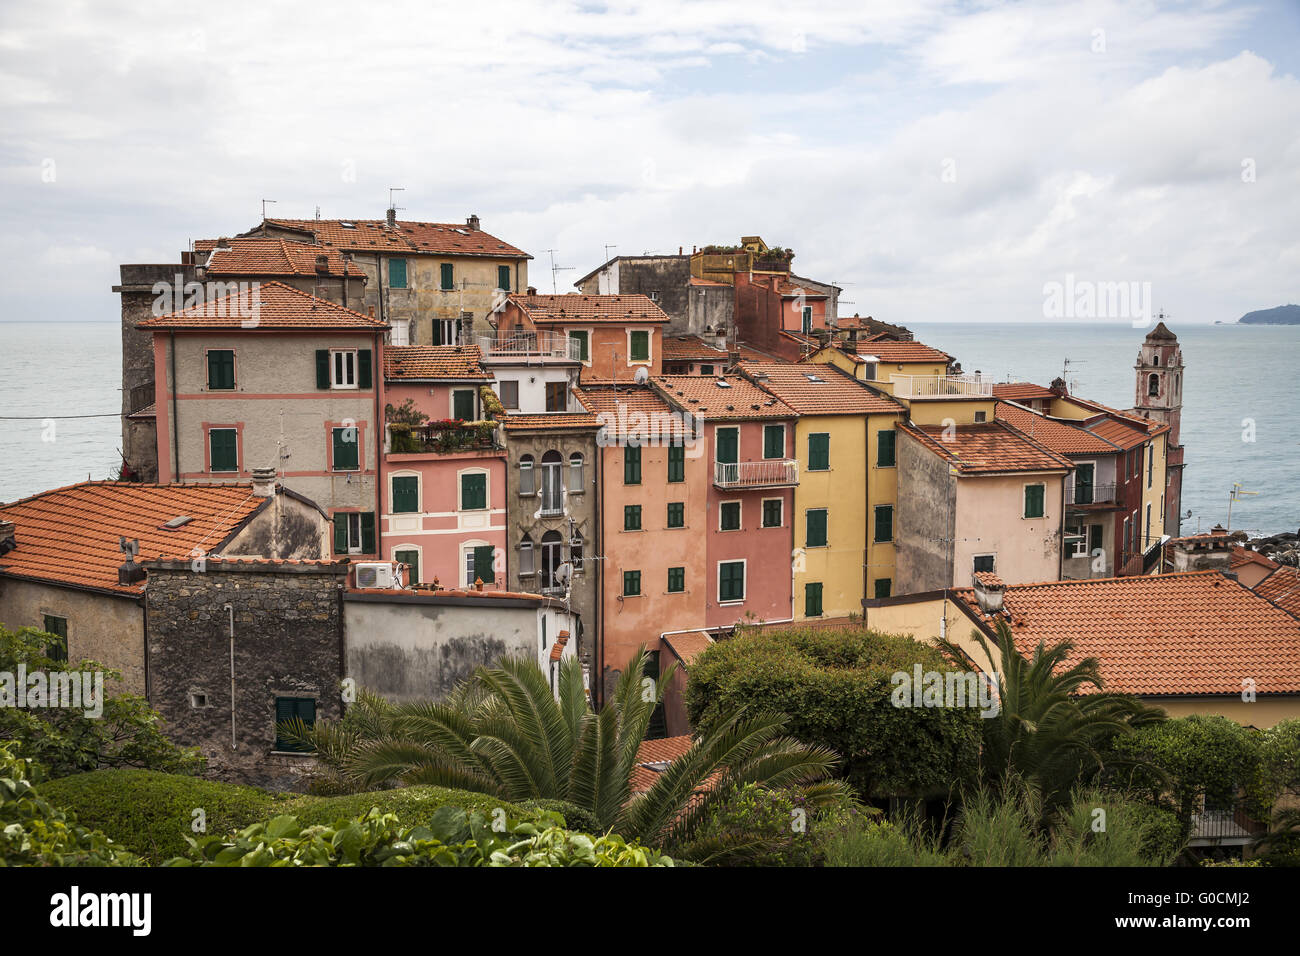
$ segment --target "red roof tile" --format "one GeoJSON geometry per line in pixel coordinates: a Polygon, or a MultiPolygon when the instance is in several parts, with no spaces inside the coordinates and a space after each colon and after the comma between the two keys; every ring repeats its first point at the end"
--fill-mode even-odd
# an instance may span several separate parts
{"type": "Polygon", "coordinates": [[[1289,566],[1280,566],[1255,586],[1254,592],[1295,616],[1300,617],[1300,569],[1289,566]]]}
{"type": "Polygon", "coordinates": [[[743,373],[801,415],[846,415],[903,413],[904,407],[889,396],[878,394],[832,365],[772,363],[747,363],[743,368],[743,373]]]}
{"type": "Polygon", "coordinates": [[[574,391],[583,406],[598,417],[606,434],[621,440],[635,435],[641,442],[650,443],[663,439],[684,437],[685,423],[682,416],[650,386],[605,385],[587,384],[574,391]]]}
{"type": "Polygon", "coordinates": [[[700,630],[680,634],[666,635],[661,639],[685,667],[691,664],[697,656],[705,651],[715,643],[706,631],[700,630]]]}
{"type": "Polygon", "coordinates": [[[1005,401],[1018,402],[1025,402],[1040,399],[1051,399],[1058,396],[1049,389],[1033,383],[1025,382],[994,384],[992,388],[994,397],[1005,401]]]}
{"type": "Polygon", "coordinates": [[[1239,546],[1233,546],[1231,550],[1230,568],[1235,569],[1248,564],[1256,564],[1266,568],[1274,569],[1280,567],[1278,563],[1259,552],[1239,546]]]}
{"type": "Polygon", "coordinates": [[[385,220],[321,220],[267,219],[267,226],[297,230],[311,235],[322,245],[353,251],[445,256],[475,256],[495,258],[528,259],[532,256],[494,236],[481,230],[473,230],[464,224],[449,224],[398,220],[395,228],[390,228],[385,220]]]}
{"type": "Polygon", "coordinates": [[[996,405],[995,418],[1008,423],[1050,449],[1062,455],[1089,454],[1117,454],[1123,451],[1120,447],[1097,434],[1065,420],[1051,418],[1000,400],[996,405]]]}
{"type": "Polygon", "coordinates": [[[945,460],[962,474],[987,474],[1003,472],[1024,472],[1061,471],[1073,469],[1072,462],[1003,422],[994,422],[956,425],[951,433],[945,436],[946,428],[940,425],[918,425],[900,422],[898,429],[914,438],[925,447],[945,460]]]}
{"type": "Polygon", "coordinates": [[[136,325],[141,329],[212,328],[241,329],[246,331],[296,329],[341,329],[374,331],[389,328],[385,321],[348,309],[276,281],[264,281],[246,295],[238,292],[170,314],[143,320],[136,325]]]}
{"type": "Polygon", "coordinates": [[[503,427],[508,431],[532,431],[550,429],[596,429],[601,425],[594,413],[557,412],[555,413],[523,414],[509,414],[503,420],[503,427]]]}
{"type": "Polygon", "coordinates": [[[1105,417],[1091,422],[1085,426],[1088,431],[1123,449],[1128,450],[1146,443],[1150,437],[1149,433],[1133,425],[1109,417],[1105,417]]]}
{"type": "MultiPolygon", "coordinates": [[[[883,363],[890,364],[927,363],[932,364],[941,363],[948,364],[951,360],[951,356],[937,349],[916,341],[890,341],[879,340],[868,342],[858,341],[856,350],[859,355],[873,355],[883,363]]],[[[852,353],[852,349],[846,346],[846,352],[852,353]]]]}
{"type": "Polygon", "coordinates": [[[405,380],[468,379],[488,381],[492,378],[479,366],[480,351],[477,346],[391,346],[384,350],[384,372],[386,380],[400,381],[405,380]]]}
{"type": "Polygon", "coordinates": [[[791,408],[740,375],[708,376],[667,375],[654,377],[650,380],[668,401],[679,409],[705,420],[794,418],[796,414],[791,408]]]}
{"type": "Polygon", "coordinates": [[[637,763],[634,767],[630,779],[630,789],[633,794],[647,792],[659,778],[661,772],[644,765],[649,764],[670,764],[686,754],[693,744],[693,738],[687,735],[644,741],[638,747],[637,763]]]}
{"type": "MultiPolygon", "coordinates": [[[[713,346],[698,336],[692,335],[664,336],[661,350],[663,363],[680,362],[708,362],[725,364],[728,360],[728,350],[713,346]]],[[[757,361],[766,362],[775,361],[773,357],[744,345],[738,345],[738,349],[742,361],[757,361]]]]}
{"type": "Polygon", "coordinates": [[[646,295],[588,295],[577,293],[550,295],[516,294],[509,295],[508,301],[516,305],[536,324],[635,323],[665,323],[669,320],[665,312],[646,295]]]}
{"type": "MultiPolygon", "coordinates": [[[[226,247],[217,247],[219,240],[203,240],[195,243],[196,251],[211,251],[207,261],[208,274],[214,276],[312,276],[317,274],[317,257],[326,256],[326,275],[340,278],[345,270],[341,250],[306,243],[276,238],[237,237],[226,241],[226,247]]],[[[346,267],[348,276],[365,279],[366,273],[352,261],[346,267]]]]}

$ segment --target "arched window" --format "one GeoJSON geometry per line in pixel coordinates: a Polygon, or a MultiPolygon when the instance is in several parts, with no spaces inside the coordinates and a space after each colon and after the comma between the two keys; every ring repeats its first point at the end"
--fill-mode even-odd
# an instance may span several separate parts
{"type": "Polygon", "coordinates": [[[1152,365],[1159,367],[1160,363],[1160,357],[1158,353],[1153,353],[1152,365]]]}
{"type": "Polygon", "coordinates": [[[573,492],[581,492],[585,490],[584,467],[584,456],[580,453],[575,452],[569,456],[569,470],[568,491],[573,492]]]}
{"type": "Polygon", "coordinates": [[[519,492],[520,496],[532,495],[536,493],[536,489],[534,465],[534,458],[530,455],[525,455],[520,458],[519,465],[519,492]]]}
{"type": "Polygon", "coordinates": [[[1159,376],[1153,373],[1149,376],[1148,383],[1148,397],[1155,397],[1159,395],[1159,376]]]}
{"type": "Polygon", "coordinates": [[[529,535],[525,535],[518,545],[519,557],[519,575],[530,575],[534,573],[536,569],[535,564],[534,545],[529,535]]]}
{"type": "Polygon", "coordinates": [[[581,571],[583,567],[584,543],[582,535],[575,530],[570,540],[570,561],[575,572],[581,571]]]}
{"type": "Polygon", "coordinates": [[[562,540],[559,531],[547,531],[541,539],[541,585],[544,590],[558,586],[554,574],[562,562],[562,540]]]}
{"type": "Polygon", "coordinates": [[[543,455],[541,465],[542,474],[541,479],[541,487],[542,499],[541,510],[543,514],[561,514],[563,510],[561,474],[562,458],[559,452],[552,450],[543,455]]]}

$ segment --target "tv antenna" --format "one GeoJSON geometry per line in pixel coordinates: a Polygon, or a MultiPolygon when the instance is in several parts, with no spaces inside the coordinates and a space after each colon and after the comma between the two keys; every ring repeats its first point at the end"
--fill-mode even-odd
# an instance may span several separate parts
{"type": "Polygon", "coordinates": [[[266,206],[268,203],[276,205],[277,201],[263,198],[261,201],[262,205],[262,220],[264,224],[266,220],[266,206]]]}
{"type": "Polygon", "coordinates": [[[1259,494],[1258,492],[1244,490],[1242,483],[1238,482],[1234,482],[1230,494],[1226,530],[1231,531],[1231,519],[1233,503],[1247,496],[1255,496],[1259,494]]]}
{"type": "Polygon", "coordinates": [[[609,253],[610,249],[617,248],[617,244],[611,244],[607,243],[604,245],[605,257],[605,262],[607,262],[611,259],[609,253]]]}
{"type": "Polygon", "coordinates": [[[557,283],[557,275],[559,271],[568,271],[573,269],[573,267],[565,267],[556,265],[555,260],[555,253],[559,250],[555,249],[547,249],[546,252],[550,255],[553,286],[553,294],[558,294],[557,283]]]}
{"type": "MultiPolygon", "coordinates": [[[[394,193],[398,191],[405,191],[405,187],[389,187],[389,200],[387,208],[395,211],[399,208],[395,204],[394,193]]],[[[404,209],[406,207],[399,207],[404,209]]]]}

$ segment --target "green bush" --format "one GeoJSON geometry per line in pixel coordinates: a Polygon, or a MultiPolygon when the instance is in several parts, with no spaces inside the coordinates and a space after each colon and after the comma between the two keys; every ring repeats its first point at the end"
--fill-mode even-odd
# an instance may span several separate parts
{"type": "Polygon", "coordinates": [[[426,825],[403,826],[396,815],[373,809],[360,818],[338,820],[334,824],[305,827],[292,815],[278,815],[265,824],[254,824],[230,838],[211,836],[191,840],[187,857],[168,860],[167,866],[594,866],[672,866],[672,859],[611,834],[596,838],[563,829],[557,815],[543,814],[541,822],[506,820],[497,824],[480,813],[445,806],[434,813],[426,825]]]}
{"type": "Polygon", "coordinates": [[[588,833],[600,833],[603,829],[594,813],[587,809],[568,801],[552,799],[531,799],[520,802],[518,806],[523,810],[555,813],[562,817],[567,828],[588,833]]]}
{"type": "Polygon", "coordinates": [[[891,699],[896,671],[911,674],[916,663],[925,671],[948,671],[954,668],[938,650],[905,637],[883,635],[867,630],[834,630],[792,627],[776,630],[739,629],[736,637],[712,646],[692,662],[685,696],[691,724],[704,732],[720,714],[734,713],[740,707],[788,714],[787,733],[806,744],[823,745],[845,756],[847,780],[865,795],[941,796],[973,776],[977,765],[980,731],[979,710],[969,707],[895,707],[891,699]]]}

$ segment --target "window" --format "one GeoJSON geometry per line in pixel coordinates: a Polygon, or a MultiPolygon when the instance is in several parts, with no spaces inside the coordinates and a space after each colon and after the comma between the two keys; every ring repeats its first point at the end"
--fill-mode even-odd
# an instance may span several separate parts
{"type": "Polygon", "coordinates": [[[1148,376],[1148,397],[1158,397],[1159,393],[1159,378],[1158,374],[1153,373],[1148,376]]]}
{"type": "Polygon", "coordinates": [[[458,341],[457,331],[457,324],[455,320],[434,318],[431,324],[431,344],[435,346],[456,345],[458,341]]]}
{"type": "Polygon", "coordinates": [[[735,464],[738,460],[738,453],[739,431],[736,427],[717,428],[715,442],[715,453],[717,462],[735,464]]]}
{"type": "Polygon", "coordinates": [[[684,528],[684,502],[671,502],[667,504],[667,528],[684,528]]]}
{"type": "Polygon", "coordinates": [[[892,579],[885,578],[883,579],[877,579],[874,583],[874,597],[877,599],[882,599],[890,597],[892,589],[892,579]]]}
{"type": "Polygon", "coordinates": [[[584,455],[575,452],[569,456],[569,473],[568,490],[570,494],[577,493],[583,493],[585,489],[584,466],[584,455]]]}
{"type": "Polygon", "coordinates": [[[497,267],[497,287],[504,291],[510,291],[511,287],[511,268],[507,265],[501,265],[497,267]]]}
{"type": "Polygon", "coordinates": [[[641,484],[641,447],[624,447],[624,485],[641,484]]]}
{"type": "Polygon", "coordinates": [[[207,353],[208,375],[208,382],[207,386],[209,390],[233,390],[235,386],[234,351],[222,349],[209,349],[207,353]]]}
{"type": "Polygon", "coordinates": [[[332,368],[331,387],[336,389],[357,387],[356,378],[356,351],[335,351],[331,352],[332,368]]]}
{"type": "Polygon", "coordinates": [[[211,428],[209,432],[210,472],[238,472],[238,444],[237,429],[231,428],[211,428]]]}
{"type": "Polygon", "coordinates": [[[531,455],[523,455],[519,462],[519,495],[524,496],[531,496],[536,494],[534,460],[531,455]]]}
{"type": "Polygon", "coordinates": [[[660,290],[653,290],[649,292],[649,297],[652,301],[656,303],[660,301],[660,290]]]}
{"type": "Polygon", "coordinates": [[[720,516],[719,525],[719,531],[736,531],[741,529],[741,503],[737,501],[721,502],[719,512],[720,516]]]}
{"type": "Polygon", "coordinates": [[[334,550],[336,555],[351,554],[374,554],[376,549],[375,530],[375,517],[373,512],[338,512],[333,515],[334,535],[334,550]]]}
{"type": "Polygon", "coordinates": [[[1154,443],[1148,446],[1148,454],[1147,487],[1152,488],[1154,462],[1154,443]]]}
{"type": "Polygon", "coordinates": [[[405,259],[389,259],[389,285],[390,289],[403,289],[407,288],[407,263],[405,259]]]}
{"type": "Polygon", "coordinates": [[[641,593],[641,571],[623,571],[623,596],[639,596],[641,593]]]}
{"type": "Polygon", "coordinates": [[[805,617],[818,617],[823,615],[822,598],[823,585],[819,583],[805,583],[805,617]]]}
{"type": "Polygon", "coordinates": [[[1095,463],[1089,463],[1081,462],[1076,464],[1074,480],[1074,504],[1092,504],[1094,499],[1095,463]]]}
{"type": "Polygon", "coordinates": [[[891,430],[880,430],[877,434],[878,439],[877,462],[877,467],[894,467],[896,463],[896,431],[891,430]]]}
{"type": "Polygon", "coordinates": [[[466,587],[472,587],[479,581],[488,584],[495,582],[495,548],[491,545],[480,545],[466,550],[466,587]]]}
{"type": "Polygon", "coordinates": [[[774,528],[783,526],[783,499],[765,499],[762,503],[762,528],[774,528]]]}
{"type": "Polygon", "coordinates": [[[820,471],[829,470],[829,443],[830,437],[829,433],[813,433],[808,435],[808,471],[820,471]]]}
{"type": "Polygon", "coordinates": [[[880,505],[874,507],[875,528],[874,539],[875,543],[887,543],[893,541],[893,523],[894,509],[893,505],[880,505]]]}
{"type": "Polygon", "coordinates": [[[983,423],[987,422],[987,411],[974,411],[974,423],[983,423]]]}
{"type": "Polygon", "coordinates": [[[541,466],[542,470],[541,479],[541,509],[544,514],[557,515],[563,513],[563,492],[561,479],[562,459],[559,452],[552,450],[543,455],[541,466]]]}
{"type": "Polygon", "coordinates": [[[584,540],[579,532],[575,531],[570,540],[570,561],[573,567],[574,572],[579,572],[583,569],[584,555],[584,540]]]}
{"type": "Polygon", "coordinates": [[[545,387],[546,412],[564,412],[567,407],[567,384],[564,380],[554,382],[547,382],[545,387]]]}
{"type": "Polygon", "coordinates": [[[641,505],[626,505],[624,508],[624,531],[637,531],[641,530],[641,505]]]}
{"type": "Polygon", "coordinates": [[[718,566],[718,587],[720,603],[744,601],[745,595],[745,561],[732,561],[730,562],[720,562],[718,566]]]}
{"type": "Polygon", "coordinates": [[[984,572],[993,573],[995,570],[995,555],[989,554],[987,555],[975,555],[973,561],[973,571],[976,573],[984,572]]]}
{"type": "Polygon", "coordinates": [[[312,751],[310,745],[291,739],[285,735],[286,724],[299,720],[308,727],[314,726],[316,715],[316,700],[308,698],[276,697],[274,705],[275,709],[275,740],[274,747],[275,751],[304,753],[312,751]]]}
{"type": "Polygon", "coordinates": [[[1045,516],[1045,484],[1031,484],[1024,486],[1024,503],[1023,518],[1041,518],[1045,516]]]}
{"type": "Polygon", "coordinates": [[[668,447],[667,470],[667,481],[671,483],[684,482],[685,446],[674,440],[668,447]]]}
{"type": "Polygon", "coordinates": [[[712,376],[714,373],[714,366],[710,365],[700,365],[700,374],[703,376],[712,376]]]}
{"type": "Polygon", "coordinates": [[[823,547],[827,545],[827,509],[808,509],[806,513],[806,547],[823,547]]]}
{"type": "Polygon", "coordinates": [[[504,407],[508,409],[519,409],[519,384],[517,380],[507,380],[498,383],[498,391],[499,397],[504,407]]]}
{"type": "Polygon", "coordinates": [[[785,427],[781,425],[764,425],[764,449],[763,458],[768,459],[777,459],[784,458],[785,452],[785,427]]]}
{"type": "Polygon", "coordinates": [[[487,475],[483,473],[465,473],[460,476],[460,511],[483,510],[487,508],[487,475]]]}
{"type": "Polygon", "coordinates": [[[452,391],[452,418],[464,421],[471,421],[475,419],[475,392],[471,389],[457,389],[452,391]]]}
{"type": "Polygon", "coordinates": [[[667,591],[670,593],[679,593],[685,591],[685,567],[670,567],[667,573],[667,591]]]}
{"type": "Polygon", "coordinates": [[[632,362],[648,362],[650,358],[650,332],[643,330],[636,330],[629,333],[629,357],[632,362]]]}
{"type": "Polygon", "coordinates": [[[455,289],[454,274],[454,268],[452,263],[443,263],[440,267],[440,286],[443,291],[451,291],[455,289]]]}
{"type": "Polygon", "coordinates": [[[526,535],[520,542],[518,547],[519,553],[519,575],[530,575],[535,573],[535,560],[534,547],[531,538],[526,535]]]}
{"type": "Polygon", "coordinates": [[[393,556],[394,561],[407,565],[409,569],[408,579],[408,585],[412,585],[420,582],[419,571],[419,552],[412,549],[404,549],[394,551],[393,556]]]}
{"type": "Polygon", "coordinates": [[[811,307],[804,307],[802,311],[802,333],[809,334],[812,329],[812,313],[813,311],[811,307]]]}
{"type": "Polygon", "coordinates": [[[391,326],[389,337],[389,344],[393,346],[402,347],[409,345],[409,333],[410,325],[408,321],[393,320],[391,326]]]}
{"type": "Polygon", "coordinates": [[[1103,526],[1099,524],[1093,524],[1088,526],[1087,530],[1088,534],[1088,547],[1089,553],[1093,553],[1102,549],[1103,545],[1103,526]]]}
{"type": "Polygon", "coordinates": [[[1144,548],[1149,545],[1151,537],[1152,504],[1148,503],[1145,509],[1145,536],[1143,546],[1144,548]]]}
{"type": "Polygon", "coordinates": [[[580,361],[585,362],[589,361],[589,334],[586,330],[569,332],[570,350],[569,354],[571,358],[575,357],[580,361]]]}
{"type": "Polygon", "coordinates": [[[332,471],[354,471],[359,470],[359,449],[358,428],[354,426],[332,428],[332,471]]]}
{"type": "Polygon", "coordinates": [[[563,562],[562,555],[562,540],[559,531],[548,531],[543,536],[541,542],[542,561],[541,574],[541,584],[544,590],[560,587],[555,574],[563,562]]]}
{"type": "Polygon", "coordinates": [[[391,507],[392,513],[413,513],[418,512],[418,492],[419,480],[417,476],[394,476],[392,480],[392,492],[391,507]]]}
{"type": "Polygon", "coordinates": [[[46,645],[44,650],[45,656],[55,661],[68,661],[67,626],[67,618],[53,615],[44,615],[42,629],[45,633],[53,635],[61,639],[46,645]]]}

